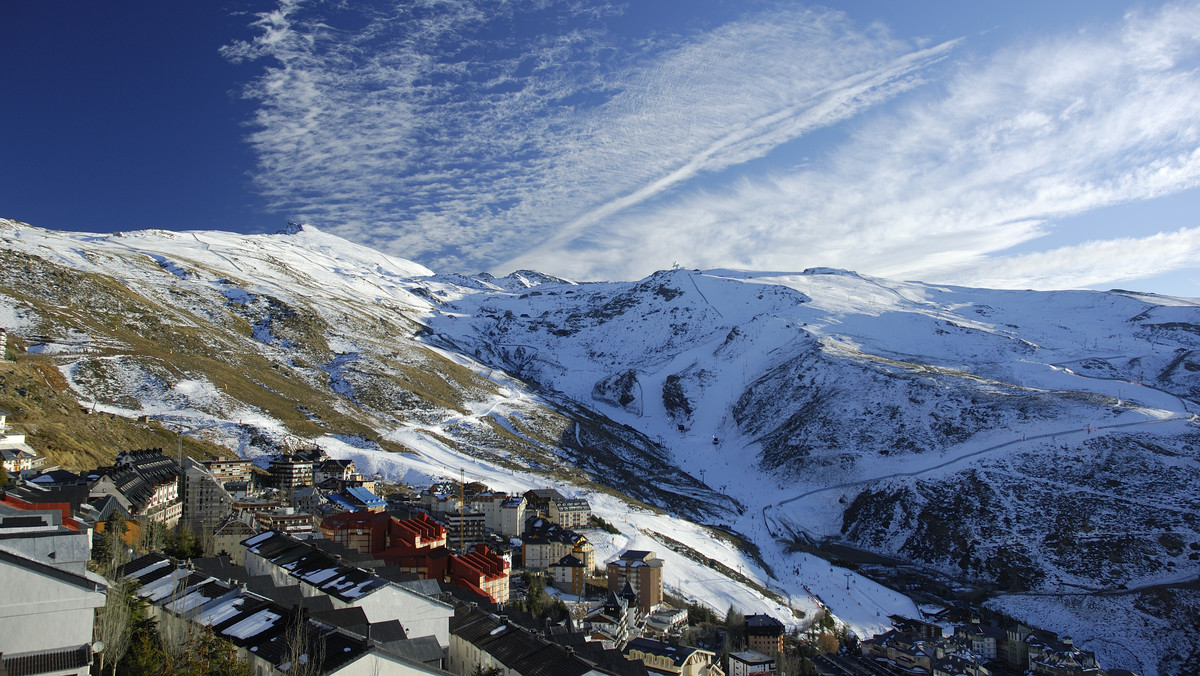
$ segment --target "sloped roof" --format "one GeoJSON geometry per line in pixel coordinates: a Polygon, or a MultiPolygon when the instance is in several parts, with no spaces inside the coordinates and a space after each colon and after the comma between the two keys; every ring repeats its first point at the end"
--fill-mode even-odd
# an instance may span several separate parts
{"type": "Polygon", "coordinates": [[[709,652],[695,647],[679,645],[672,645],[640,637],[628,641],[625,650],[627,655],[629,651],[636,650],[641,652],[671,659],[675,667],[680,667],[693,655],[698,652],[709,652]]]}
{"type": "Polygon", "coordinates": [[[57,469],[44,472],[29,480],[30,483],[45,484],[59,484],[76,483],[82,480],[79,475],[66,470],[57,469]]]}
{"type": "Polygon", "coordinates": [[[311,617],[338,627],[349,628],[358,625],[366,625],[370,623],[363,609],[357,606],[352,606],[344,608],[337,608],[329,610],[311,613],[311,617]]]}
{"type": "Polygon", "coordinates": [[[0,549],[0,561],[35,572],[43,576],[57,580],[88,591],[105,592],[106,586],[97,580],[87,576],[74,573],[68,570],[37,561],[5,550],[0,549]]]}
{"type": "MultiPolygon", "coordinates": [[[[288,628],[297,617],[304,617],[308,627],[308,654],[321,657],[321,673],[335,671],[377,649],[367,639],[336,628],[330,623],[316,620],[315,616],[333,610],[327,598],[319,597],[328,604],[308,617],[296,615],[307,611],[290,609],[252,592],[215,578],[175,567],[175,563],[159,554],[149,554],[123,566],[126,576],[140,582],[139,593],[166,609],[213,628],[215,633],[279,667],[287,653],[288,628]]],[[[440,671],[402,657],[388,657],[403,661],[418,669],[435,673],[440,671]]],[[[384,638],[395,638],[397,628],[386,624],[378,627],[384,638]]]]}
{"type": "Polygon", "coordinates": [[[493,617],[478,609],[460,605],[451,621],[451,632],[485,652],[510,669],[524,676],[580,676],[594,670],[595,666],[570,653],[561,646],[553,644],[526,630],[493,617]]]}
{"type": "Polygon", "coordinates": [[[577,631],[551,631],[547,638],[557,644],[571,648],[582,658],[613,674],[621,676],[646,676],[650,673],[642,661],[628,659],[621,650],[614,648],[604,648],[604,641],[588,640],[588,635],[577,631]]]}
{"type": "Polygon", "coordinates": [[[391,583],[357,567],[343,564],[327,553],[310,544],[302,542],[278,531],[268,531],[243,541],[248,551],[263,557],[286,571],[293,577],[304,581],[323,592],[346,602],[351,602],[391,583]]]}
{"type": "Polygon", "coordinates": [[[747,632],[753,635],[773,635],[782,634],[783,630],[783,623],[770,615],[762,614],[745,615],[747,632]]]}
{"type": "Polygon", "coordinates": [[[377,496],[369,490],[364,487],[358,486],[353,486],[345,489],[350,496],[364,505],[368,507],[382,507],[386,506],[386,500],[377,496]]]}
{"type": "Polygon", "coordinates": [[[230,514],[217,525],[213,531],[213,535],[252,535],[256,533],[254,527],[242,521],[234,514],[230,514]]]}
{"type": "Polygon", "coordinates": [[[534,502],[546,502],[552,500],[561,500],[565,497],[555,489],[551,488],[544,488],[542,489],[531,489],[524,494],[527,499],[534,502]]]}
{"type": "Polygon", "coordinates": [[[439,663],[444,655],[444,651],[433,635],[409,639],[393,641],[381,641],[386,650],[409,660],[424,663],[439,663]]]}
{"type": "Polygon", "coordinates": [[[336,493],[332,493],[325,496],[327,500],[352,513],[359,511],[360,507],[354,504],[344,496],[336,493]]]}

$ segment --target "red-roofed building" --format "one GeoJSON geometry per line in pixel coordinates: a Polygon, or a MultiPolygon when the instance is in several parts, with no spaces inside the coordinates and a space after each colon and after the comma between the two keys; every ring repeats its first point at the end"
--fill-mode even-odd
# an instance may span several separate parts
{"type": "Polygon", "coordinates": [[[509,600],[509,580],[510,564],[504,559],[481,544],[468,553],[450,557],[450,582],[457,586],[465,588],[490,599],[491,603],[504,604],[509,600]]]}
{"type": "Polygon", "coordinates": [[[329,516],[322,521],[320,528],[323,537],[363,553],[367,553],[388,565],[397,566],[424,579],[447,581],[472,591],[497,603],[506,603],[509,598],[509,562],[482,544],[460,556],[451,555],[447,545],[447,529],[424,514],[414,518],[401,521],[384,513],[347,512],[329,516]]]}
{"type": "Polygon", "coordinates": [[[26,511],[46,511],[57,512],[61,514],[61,526],[76,532],[87,532],[87,528],[72,516],[72,505],[67,502],[56,502],[36,503],[8,494],[0,494],[0,503],[4,504],[15,509],[26,511]]]}
{"type": "Polygon", "coordinates": [[[447,546],[447,529],[422,512],[418,517],[401,521],[393,518],[393,523],[390,531],[397,542],[415,549],[428,549],[447,546]]]}
{"type": "Polygon", "coordinates": [[[449,552],[446,546],[446,529],[425,515],[401,521],[384,513],[347,512],[330,516],[322,521],[320,529],[323,537],[363,553],[367,553],[389,565],[399,566],[423,579],[445,580],[449,562],[449,552]]]}

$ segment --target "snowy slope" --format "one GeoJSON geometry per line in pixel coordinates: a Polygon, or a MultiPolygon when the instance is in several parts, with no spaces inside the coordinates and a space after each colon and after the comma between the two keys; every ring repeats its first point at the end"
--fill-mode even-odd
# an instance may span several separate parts
{"type": "Polygon", "coordinates": [[[253,459],[294,443],[316,443],[366,469],[415,483],[465,473],[504,491],[551,484],[586,497],[622,535],[590,534],[604,559],[627,547],[652,549],[668,560],[667,583],[683,597],[802,622],[782,606],[810,615],[819,598],[861,635],[885,627],[889,613],[915,614],[912,601],[808,554],[790,554],[781,539],[818,542],[830,537],[969,580],[1038,591],[1132,587],[1197,575],[1200,544],[1200,466],[1193,402],[1200,394],[1200,301],[1120,292],[1013,292],[896,282],[822,268],[799,273],[671,270],[635,282],[577,283],[524,270],[507,277],[444,275],[304,227],[271,236],[149,231],[103,235],[53,232],[0,220],[6,275],[0,287],[0,321],[56,362],[81,399],[122,415],[144,415],[191,428],[253,459]],[[763,564],[699,523],[728,528],[756,547],[763,564]],[[697,560],[722,561],[734,574],[720,574],[697,560]],[[170,356],[152,353],[164,344],[176,345],[170,356]]]}

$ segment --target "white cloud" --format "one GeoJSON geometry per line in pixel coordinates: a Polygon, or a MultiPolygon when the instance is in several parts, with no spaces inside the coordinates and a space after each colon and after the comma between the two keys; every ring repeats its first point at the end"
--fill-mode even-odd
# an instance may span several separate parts
{"type": "Polygon", "coordinates": [[[1110,285],[1117,282],[1142,279],[1169,271],[1193,267],[1200,258],[1200,228],[1185,228],[1171,233],[1158,233],[1144,238],[1124,238],[1090,242],[1043,252],[985,260],[957,271],[954,276],[957,283],[990,288],[1038,288],[1047,289],[1110,285]]]}
{"type": "MultiPolygon", "coordinates": [[[[1195,6],[1169,6],[1149,15],[1132,14],[1109,33],[1083,33],[999,52],[980,65],[964,65],[948,83],[910,98],[900,111],[863,122],[852,138],[811,169],[767,178],[748,179],[723,192],[688,192],[667,203],[611,220],[585,238],[534,251],[518,263],[581,277],[637,277],[678,260],[692,267],[731,266],[774,270],[831,264],[882,276],[949,281],[988,280],[1007,286],[1080,286],[1104,283],[1104,266],[1081,262],[1131,244],[1127,241],[1081,245],[1045,255],[989,261],[990,257],[1056,229],[1054,219],[1111,205],[1172,194],[1200,185],[1200,73],[1200,10],[1195,6]],[[972,265],[995,270],[1020,263],[1021,275],[970,275],[972,265]],[[1068,253],[1082,261],[1068,272],[1053,262],[1068,253]],[[1040,273],[1032,268],[1038,262],[1052,267],[1040,273]]],[[[1138,238],[1142,259],[1169,266],[1195,266],[1195,260],[1170,254],[1184,234],[1138,238]],[[1154,257],[1145,248],[1163,247],[1154,257]]],[[[1137,268],[1111,264],[1108,280],[1133,279],[1137,268]]],[[[1085,232],[1075,235],[1080,241],[1094,239],[1085,232]]],[[[1143,277],[1163,268],[1142,268],[1143,277]]]]}

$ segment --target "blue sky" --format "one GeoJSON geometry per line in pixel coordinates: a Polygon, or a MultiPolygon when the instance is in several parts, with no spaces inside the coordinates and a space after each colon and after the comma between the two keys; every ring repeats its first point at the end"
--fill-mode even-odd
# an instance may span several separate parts
{"type": "Polygon", "coordinates": [[[704,0],[639,2],[458,0],[352,3],[281,0],[246,2],[5,3],[0,9],[5,105],[0,107],[0,215],[47,228],[101,232],[152,227],[268,233],[296,220],[441,271],[500,273],[527,267],[576,279],[635,279],[672,264],[788,271],[827,265],[898,279],[1007,288],[1125,288],[1200,297],[1200,4],[1089,2],[845,2],[832,7],[785,2],[704,0]]]}

